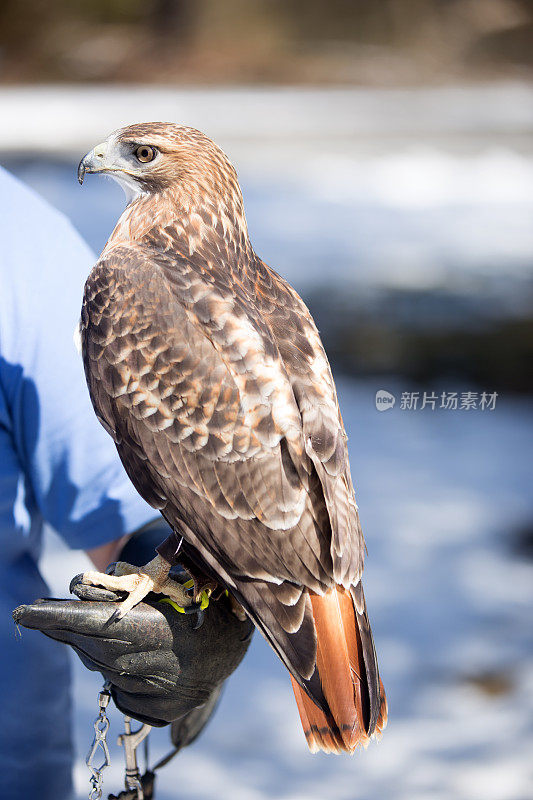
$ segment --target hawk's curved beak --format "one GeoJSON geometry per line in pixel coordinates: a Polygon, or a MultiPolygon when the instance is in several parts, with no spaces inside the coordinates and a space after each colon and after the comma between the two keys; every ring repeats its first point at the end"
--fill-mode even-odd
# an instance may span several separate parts
{"type": "Polygon", "coordinates": [[[105,142],[98,145],[86,154],[79,163],[77,172],[78,182],[82,185],[86,174],[91,173],[102,172],[106,170],[106,159],[105,159],[107,147],[105,142]]]}

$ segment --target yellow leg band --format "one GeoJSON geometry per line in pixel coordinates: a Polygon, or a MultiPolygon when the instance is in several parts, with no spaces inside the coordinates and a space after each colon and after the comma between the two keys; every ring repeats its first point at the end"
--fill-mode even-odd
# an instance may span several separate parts
{"type": "Polygon", "coordinates": [[[185,612],[185,608],[180,606],[174,601],[172,599],[168,597],[164,597],[157,602],[161,603],[165,603],[171,605],[174,609],[180,613],[184,614],[185,612]]]}
{"type": "MultiPolygon", "coordinates": [[[[168,597],[164,597],[157,602],[161,603],[165,603],[171,605],[174,609],[180,613],[186,613],[186,609],[175,602],[175,601],[168,597]]],[[[210,592],[203,590],[200,595],[200,610],[205,610],[209,605],[210,599],[209,601],[210,592]]],[[[190,581],[183,585],[187,588],[192,588],[193,581],[190,581]],[[191,582],[191,586],[186,585],[191,582]]]]}

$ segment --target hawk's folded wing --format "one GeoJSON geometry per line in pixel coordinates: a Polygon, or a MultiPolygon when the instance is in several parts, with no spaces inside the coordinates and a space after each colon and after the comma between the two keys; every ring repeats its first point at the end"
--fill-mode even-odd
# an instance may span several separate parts
{"type": "Polygon", "coordinates": [[[353,582],[361,574],[363,549],[347,462],[345,438],[329,368],[312,321],[302,315],[303,302],[266,266],[254,297],[246,277],[214,269],[187,253],[167,254],[146,248],[122,246],[111,249],[91,273],[86,285],[82,315],[82,340],[85,368],[93,405],[103,424],[113,436],[128,474],[143,497],[166,516],[219,576],[235,591],[289,668],[300,679],[309,679],[314,668],[316,641],[306,588],[321,593],[335,582],[353,582]]]}

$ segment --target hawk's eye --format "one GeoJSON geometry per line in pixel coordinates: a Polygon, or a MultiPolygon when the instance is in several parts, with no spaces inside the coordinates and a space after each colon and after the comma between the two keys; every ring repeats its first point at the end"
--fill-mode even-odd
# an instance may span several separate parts
{"type": "Polygon", "coordinates": [[[140,145],[135,151],[135,155],[138,161],[145,163],[152,161],[155,157],[156,153],[155,149],[147,145],[140,145]]]}

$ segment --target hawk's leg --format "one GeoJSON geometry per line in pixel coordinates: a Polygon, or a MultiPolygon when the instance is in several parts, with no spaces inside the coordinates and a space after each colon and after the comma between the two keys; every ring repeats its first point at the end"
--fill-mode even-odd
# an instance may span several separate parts
{"type": "Polygon", "coordinates": [[[92,571],[85,572],[82,577],[82,583],[98,586],[115,591],[122,591],[128,593],[128,597],[122,602],[113,616],[116,620],[122,618],[150,592],[159,593],[169,597],[182,607],[186,607],[192,604],[193,599],[184,587],[168,577],[172,565],[160,556],[156,555],[154,559],[142,567],[137,567],[124,562],[117,562],[114,575],[92,571]]]}

